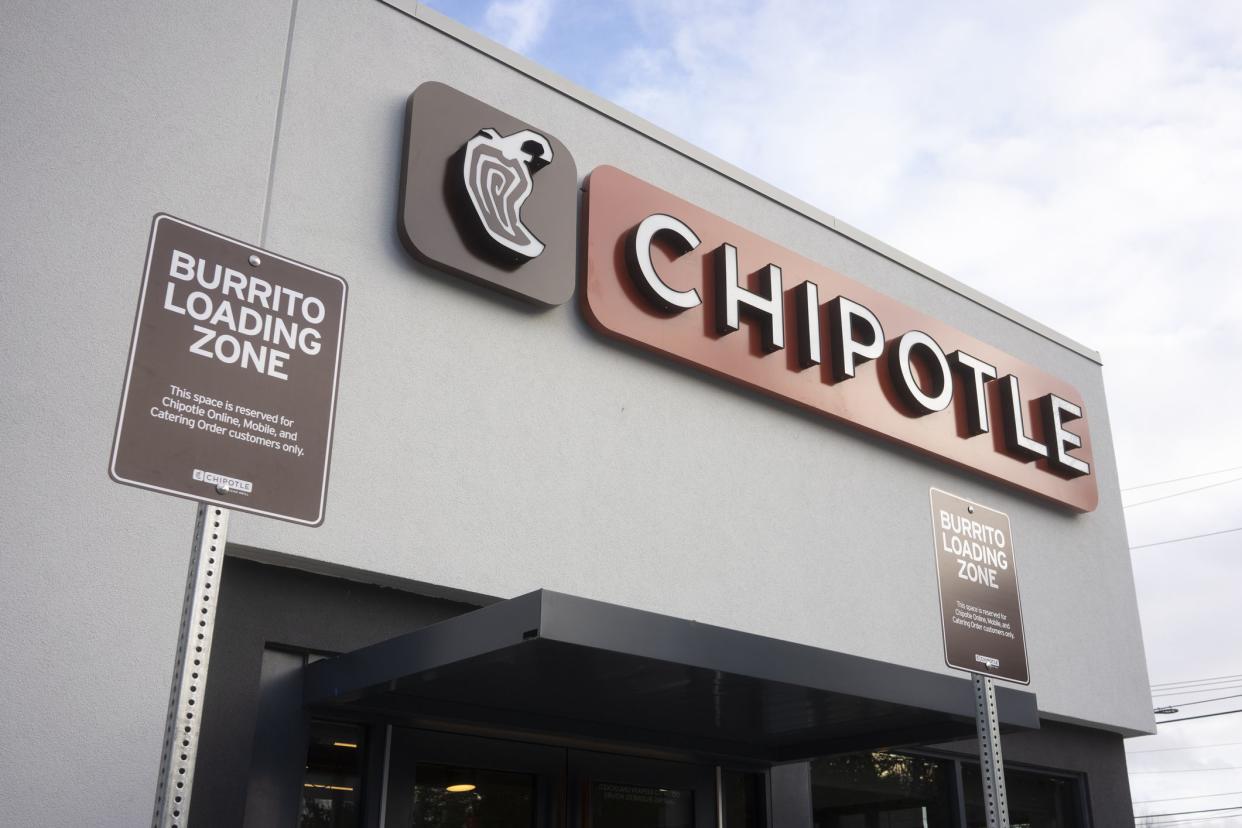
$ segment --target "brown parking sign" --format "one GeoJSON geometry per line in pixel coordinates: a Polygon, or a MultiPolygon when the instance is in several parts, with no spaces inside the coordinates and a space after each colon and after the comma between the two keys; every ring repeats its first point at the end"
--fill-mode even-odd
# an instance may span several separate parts
{"type": "Polygon", "coordinates": [[[930,494],[945,657],[948,666],[1023,684],[1030,681],[1010,523],[1007,515],[932,487],[930,494]]]}
{"type": "Polygon", "coordinates": [[[154,218],[109,473],[118,482],[298,523],[318,526],[323,520],[347,290],[342,278],[229,238],[162,213],[154,218]]]}

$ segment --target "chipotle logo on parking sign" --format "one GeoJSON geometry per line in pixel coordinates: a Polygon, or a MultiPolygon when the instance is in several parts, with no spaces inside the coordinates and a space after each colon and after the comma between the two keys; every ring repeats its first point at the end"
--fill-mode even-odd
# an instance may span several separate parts
{"type": "Polygon", "coordinates": [[[166,215],[154,219],[109,473],[118,482],[304,524],[319,525],[323,518],[347,288],[341,278],[166,215]]]}

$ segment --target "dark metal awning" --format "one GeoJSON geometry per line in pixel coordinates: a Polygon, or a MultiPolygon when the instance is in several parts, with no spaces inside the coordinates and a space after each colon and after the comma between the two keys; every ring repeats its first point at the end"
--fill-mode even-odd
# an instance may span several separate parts
{"type": "MultiPolygon", "coordinates": [[[[780,762],[847,750],[931,743],[975,736],[972,681],[557,593],[544,590],[503,601],[407,634],[308,666],[304,694],[309,707],[343,707],[420,722],[448,720],[591,739],[616,739],[665,748],[780,762]]],[[[1007,730],[1039,727],[1034,694],[998,686],[999,719],[1007,730]]]]}

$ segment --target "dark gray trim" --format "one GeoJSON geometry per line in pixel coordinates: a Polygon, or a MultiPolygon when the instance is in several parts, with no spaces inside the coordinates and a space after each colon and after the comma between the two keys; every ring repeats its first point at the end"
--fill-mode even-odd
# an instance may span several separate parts
{"type": "Polygon", "coordinates": [[[810,762],[799,762],[773,766],[769,772],[769,781],[771,793],[771,828],[812,828],[813,820],[810,768],[810,762]]]}
{"type": "MultiPolygon", "coordinates": [[[[928,672],[544,590],[505,601],[308,667],[306,675],[307,705],[341,707],[412,717],[432,715],[610,738],[624,737],[648,743],[772,761],[785,761],[844,750],[937,741],[974,732],[973,694],[968,679],[928,672]]],[[[1003,724],[1010,728],[1037,728],[1039,723],[1034,694],[1009,688],[1000,689],[1003,724]]]]}
{"type": "Polygon", "coordinates": [[[258,707],[256,711],[255,742],[247,788],[243,828],[269,828],[274,825],[288,824],[291,816],[295,818],[299,810],[307,746],[305,717],[302,706],[302,673],[305,655],[276,650],[267,650],[262,653],[258,707]]]}
{"type": "MultiPolygon", "coordinates": [[[[195,780],[195,799],[190,828],[243,825],[247,808],[247,793],[252,775],[297,777],[299,786],[305,758],[296,745],[281,746],[264,743],[277,732],[259,724],[270,714],[276,698],[263,692],[275,686],[262,678],[265,653],[273,649],[296,653],[332,653],[353,650],[476,608],[475,606],[234,557],[231,549],[222,573],[210,675],[205,691],[199,759],[195,780]],[[280,765],[295,756],[297,766],[280,765]]],[[[303,730],[293,735],[304,746],[306,716],[300,708],[287,714],[303,721],[303,730]]],[[[382,739],[382,727],[370,737],[382,739]]]]}

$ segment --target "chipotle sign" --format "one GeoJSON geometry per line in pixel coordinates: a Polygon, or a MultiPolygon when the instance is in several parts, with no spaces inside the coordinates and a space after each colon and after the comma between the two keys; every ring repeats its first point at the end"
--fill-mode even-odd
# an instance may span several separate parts
{"type": "Polygon", "coordinates": [[[1079,510],[1091,511],[1098,505],[1087,413],[1076,389],[1039,369],[851,279],[614,168],[600,166],[587,180],[584,311],[592,325],[603,333],[633,343],[1079,510]]]}

